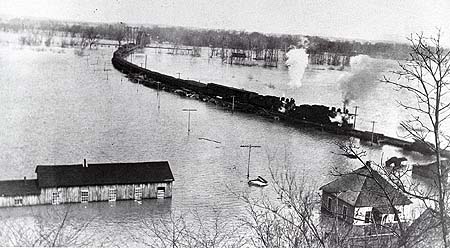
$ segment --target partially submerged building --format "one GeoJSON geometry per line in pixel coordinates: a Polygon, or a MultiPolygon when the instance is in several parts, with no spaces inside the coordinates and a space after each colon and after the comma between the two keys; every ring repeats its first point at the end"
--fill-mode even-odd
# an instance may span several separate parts
{"type": "Polygon", "coordinates": [[[174,178],[168,162],[166,161],[160,161],[156,162],[116,163],[79,164],[71,165],[38,165],[35,171],[37,175],[37,179],[31,179],[0,181],[0,207],[21,206],[48,204],[73,203],[79,202],[84,203],[99,201],[134,200],[140,200],[150,198],[170,198],[172,195],[172,184],[174,178]]]}
{"type": "Polygon", "coordinates": [[[408,206],[412,203],[403,193],[396,189],[377,172],[371,169],[369,164],[349,173],[341,176],[337,179],[321,187],[322,193],[321,207],[323,212],[332,214],[342,220],[355,225],[370,225],[374,223],[383,224],[394,223],[408,219],[408,215],[404,215],[409,211],[408,206]],[[393,211],[397,211],[398,219],[393,211]]]}

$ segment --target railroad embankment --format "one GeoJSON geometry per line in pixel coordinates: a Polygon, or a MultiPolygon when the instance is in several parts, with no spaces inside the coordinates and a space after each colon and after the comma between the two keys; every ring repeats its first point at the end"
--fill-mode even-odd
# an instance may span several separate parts
{"type": "MultiPolygon", "coordinates": [[[[138,47],[130,43],[120,47],[113,53],[112,64],[116,69],[126,74],[131,81],[152,88],[172,92],[181,96],[190,97],[206,102],[210,102],[231,110],[255,114],[268,118],[282,121],[298,127],[312,127],[335,134],[349,136],[358,138],[363,141],[379,145],[390,145],[402,148],[406,150],[419,152],[428,155],[433,153],[428,144],[420,141],[413,142],[392,137],[386,136],[384,134],[353,129],[352,125],[345,122],[341,123],[331,123],[329,116],[337,111],[351,117],[345,109],[342,110],[320,105],[296,105],[294,99],[282,98],[274,96],[263,96],[258,93],[212,83],[206,84],[196,81],[177,78],[140,67],[124,59],[138,47]]],[[[450,158],[450,151],[444,151],[443,155],[450,158]]]]}

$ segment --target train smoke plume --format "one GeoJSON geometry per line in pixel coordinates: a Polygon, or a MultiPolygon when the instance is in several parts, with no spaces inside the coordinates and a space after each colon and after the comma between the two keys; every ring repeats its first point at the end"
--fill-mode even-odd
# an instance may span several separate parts
{"type": "Polygon", "coordinates": [[[371,92],[379,82],[379,76],[382,71],[386,69],[386,65],[379,60],[371,58],[366,55],[359,55],[351,58],[350,61],[350,71],[343,75],[338,81],[339,87],[341,90],[344,104],[347,105],[361,97],[371,92]]]}
{"type": "Polygon", "coordinates": [[[301,48],[299,49],[295,48],[290,50],[286,53],[287,58],[286,63],[289,69],[288,72],[290,79],[289,86],[294,87],[301,87],[302,85],[302,79],[305,71],[308,64],[308,54],[307,54],[305,49],[301,48]]]}

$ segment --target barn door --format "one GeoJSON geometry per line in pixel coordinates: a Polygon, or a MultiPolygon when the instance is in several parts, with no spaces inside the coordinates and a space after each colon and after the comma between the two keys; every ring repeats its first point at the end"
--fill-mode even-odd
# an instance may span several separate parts
{"type": "Polygon", "coordinates": [[[158,187],[157,190],[157,199],[161,199],[165,198],[165,187],[158,187]]]}

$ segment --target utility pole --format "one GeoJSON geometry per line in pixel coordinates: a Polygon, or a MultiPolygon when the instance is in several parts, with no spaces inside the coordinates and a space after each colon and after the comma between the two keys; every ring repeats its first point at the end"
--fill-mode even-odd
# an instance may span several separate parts
{"type": "Polygon", "coordinates": [[[188,112],[188,127],[187,125],[188,129],[188,136],[190,132],[190,112],[195,111],[197,111],[197,109],[182,109],[182,111],[187,112],[188,112]]]}
{"type": "Polygon", "coordinates": [[[234,95],[230,96],[232,97],[232,113],[234,113],[235,103],[235,96],[234,95]]]}
{"type": "Polygon", "coordinates": [[[353,107],[355,108],[354,119],[353,129],[357,128],[356,127],[356,123],[357,113],[358,106],[353,107]]]}
{"type": "Polygon", "coordinates": [[[251,150],[253,148],[260,148],[261,146],[249,144],[250,145],[242,145],[239,147],[247,147],[249,148],[248,159],[247,177],[248,180],[249,178],[249,168],[250,164],[251,150]]]}
{"type": "Polygon", "coordinates": [[[176,74],[178,75],[178,79],[180,79],[180,74],[182,73],[177,72],[176,74]]]}
{"type": "Polygon", "coordinates": [[[158,107],[158,111],[160,111],[160,91],[159,93],[160,89],[160,82],[157,82],[157,95],[158,107]]]}
{"type": "Polygon", "coordinates": [[[108,81],[109,80],[108,76],[108,72],[112,70],[106,67],[106,61],[104,64],[104,69],[103,69],[106,73],[106,80],[108,81]]]}
{"type": "Polygon", "coordinates": [[[147,54],[145,54],[145,69],[147,69],[147,54]]]}
{"type": "Polygon", "coordinates": [[[371,142],[371,147],[373,145],[374,137],[374,126],[376,122],[374,121],[372,121],[372,127],[371,142]]]}

